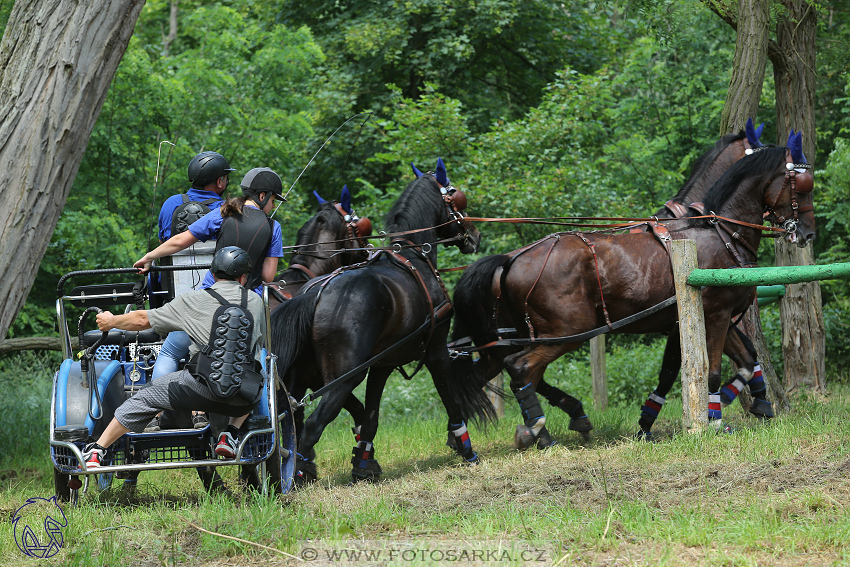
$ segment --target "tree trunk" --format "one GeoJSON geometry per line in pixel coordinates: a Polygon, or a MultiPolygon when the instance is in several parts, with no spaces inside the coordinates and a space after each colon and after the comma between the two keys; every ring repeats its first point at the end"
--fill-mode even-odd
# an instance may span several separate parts
{"type": "Polygon", "coordinates": [[[742,130],[748,118],[756,119],[764,78],[770,29],[769,0],[738,0],[738,18],[736,38],[736,47],[730,83],[722,113],[720,129],[721,135],[742,130]]]}
{"type": "Polygon", "coordinates": [[[132,34],[144,0],[17,0],[11,13],[0,47],[0,205],[0,317],[0,342],[6,336],[9,326],[26,299],[51,236],[68,196],[93,127],[102,107],[110,84],[132,34]]]}
{"type": "MultiPolygon", "coordinates": [[[[62,349],[60,337],[21,337],[19,338],[9,338],[0,343],[0,355],[23,350],[50,350],[61,351],[62,349]]],[[[79,349],[79,341],[78,337],[71,337],[72,350],[79,349]]]]}
{"type": "MultiPolygon", "coordinates": [[[[779,53],[771,56],[775,76],[778,143],[784,146],[790,129],[803,132],[804,153],[812,164],[816,153],[816,137],[814,109],[816,78],[816,11],[802,0],[782,0],[786,11],[778,20],[776,30],[779,53]]],[[[820,288],[818,281],[786,286],[786,294],[780,305],[783,334],[782,341],[785,366],[784,382],[786,391],[792,392],[802,387],[811,388],[816,393],[824,393],[826,389],[824,357],[825,351],[825,337],[820,288]]],[[[783,239],[776,239],[776,266],[814,265],[812,245],[801,249],[783,239]]]]}

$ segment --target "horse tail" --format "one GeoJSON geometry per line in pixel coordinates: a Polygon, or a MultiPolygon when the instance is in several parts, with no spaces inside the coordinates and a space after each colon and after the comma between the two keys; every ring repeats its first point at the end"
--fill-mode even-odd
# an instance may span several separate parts
{"type": "Polygon", "coordinates": [[[283,378],[309,344],[317,302],[315,293],[310,293],[303,295],[299,295],[279,305],[271,314],[270,322],[271,326],[271,349],[277,356],[278,375],[283,378]]]}
{"type": "MultiPolygon", "coordinates": [[[[452,339],[456,340],[469,336],[477,347],[498,339],[498,325],[494,317],[497,301],[492,291],[494,277],[500,268],[506,269],[511,257],[507,255],[494,255],[479,259],[466,270],[456,286],[453,300],[455,313],[452,339]]],[[[481,350],[479,361],[473,361],[472,356],[460,356],[452,361],[452,375],[451,386],[464,411],[464,415],[486,424],[496,419],[495,410],[483,387],[504,395],[502,391],[488,383],[504,368],[505,347],[481,350]]]]}

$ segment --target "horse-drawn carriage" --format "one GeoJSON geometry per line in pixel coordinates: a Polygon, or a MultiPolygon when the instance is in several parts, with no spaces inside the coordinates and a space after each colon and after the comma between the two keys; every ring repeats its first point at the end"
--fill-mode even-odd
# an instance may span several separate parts
{"type": "MultiPolygon", "coordinates": [[[[143,470],[198,468],[202,478],[213,478],[215,466],[242,465],[242,479],[262,491],[286,492],[290,488],[294,470],[295,440],[294,424],[288,395],[279,395],[275,358],[268,346],[268,336],[262,362],[266,378],[261,399],[244,425],[235,458],[226,460],[215,456],[214,447],[219,421],[222,429],[227,422],[210,415],[210,423],[201,429],[193,428],[190,416],[171,415],[172,428],[143,433],[126,433],[108,449],[103,465],[95,469],[87,468],[81,455],[85,444],[97,438],[111,420],[117,407],[151,380],[153,366],[164,339],[150,329],[138,332],[115,330],[103,333],[97,330],[92,314],[106,308],[128,310],[158,304],[200,281],[197,271],[210,266],[185,264],[156,268],[143,280],[125,283],[80,285],[66,295],[65,284],[72,278],[104,278],[118,274],[136,274],[134,267],[70,272],[60,279],[57,290],[57,318],[64,361],[55,375],[50,418],[50,448],[57,496],[76,503],[81,488],[86,491],[91,475],[96,475],[100,488],[110,487],[113,477],[133,479],[143,470]],[[74,356],[69,319],[76,316],[80,355],[74,356]]],[[[192,250],[192,260],[206,257],[192,250]]]]}

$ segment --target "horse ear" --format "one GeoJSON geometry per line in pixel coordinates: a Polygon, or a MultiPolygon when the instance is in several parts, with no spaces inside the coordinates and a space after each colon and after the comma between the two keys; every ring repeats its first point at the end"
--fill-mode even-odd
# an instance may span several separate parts
{"type": "Polygon", "coordinates": [[[756,130],[753,125],[752,118],[748,118],[745,129],[747,140],[752,147],[755,148],[763,147],[763,145],[760,141],[759,138],[764,126],[764,123],[756,130]]]}
{"type": "Polygon", "coordinates": [[[314,195],[317,199],[319,204],[321,205],[325,203],[326,202],[314,189],[313,193],[314,195]]]}
{"type": "Polygon", "coordinates": [[[790,149],[791,148],[793,147],[794,139],[795,135],[795,131],[792,129],[789,134],[789,136],[786,143],[786,147],[790,149]]]}
{"type": "Polygon", "coordinates": [[[795,136],[792,148],[792,156],[795,162],[800,163],[808,163],[804,154],[802,150],[802,132],[800,131],[795,136]]]}
{"type": "Polygon", "coordinates": [[[447,176],[445,165],[442,158],[438,158],[435,173],[435,177],[438,183],[444,187],[450,186],[450,182],[447,176]]]}
{"type": "Polygon", "coordinates": [[[341,207],[349,214],[351,214],[351,196],[346,184],[345,183],[341,192],[340,201],[341,207]]]}
{"type": "Polygon", "coordinates": [[[411,165],[414,175],[418,178],[422,177],[423,173],[411,162],[410,166],[411,165]]]}

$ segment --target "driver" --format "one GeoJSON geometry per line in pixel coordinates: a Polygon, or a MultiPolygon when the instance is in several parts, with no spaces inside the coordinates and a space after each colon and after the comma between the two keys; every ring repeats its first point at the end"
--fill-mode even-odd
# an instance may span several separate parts
{"type": "MultiPolygon", "coordinates": [[[[117,408],[114,417],[96,442],[87,445],[82,454],[88,468],[101,466],[107,448],[128,432],[140,433],[155,415],[162,410],[201,410],[230,416],[228,427],[220,436],[214,452],[226,458],[235,458],[238,445],[238,430],[258,401],[259,394],[252,391],[246,400],[247,381],[243,379],[241,391],[226,398],[216,396],[204,376],[194,375],[186,369],[160,377],[151,382],[117,408]]],[[[107,311],[97,315],[98,328],[105,332],[114,328],[135,331],[152,328],[161,335],[177,330],[184,331],[194,339],[188,350],[193,357],[208,343],[213,332],[214,315],[222,303],[206,290],[197,290],[182,294],[163,307],[149,310],[137,310],[121,315],[115,315],[107,311]]],[[[215,281],[210,289],[231,305],[244,304],[253,318],[250,351],[254,361],[259,361],[265,327],[265,309],[262,301],[256,294],[248,292],[245,287],[252,269],[252,263],[246,251],[234,246],[221,248],[214,256],[211,269],[215,281]]]]}

